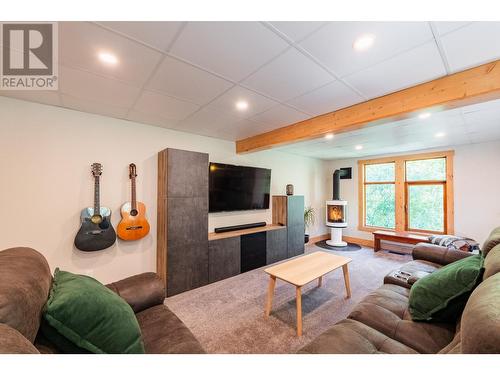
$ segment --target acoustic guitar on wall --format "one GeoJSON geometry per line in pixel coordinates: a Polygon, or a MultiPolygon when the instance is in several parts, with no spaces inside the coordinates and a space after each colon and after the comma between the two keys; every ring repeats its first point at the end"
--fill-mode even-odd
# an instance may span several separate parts
{"type": "Polygon", "coordinates": [[[121,208],[121,215],[122,219],[117,228],[118,236],[121,240],[131,241],[140,239],[146,236],[149,232],[150,226],[146,218],[146,209],[145,204],[136,200],[136,178],[137,176],[135,164],[129,164],[129,177],[131,181],[131,201],[124,204],[121,208]]]}
{"type": "Polygon", "coordinates": [[[94,207],[89,207],[82,210],[80,218],[81,226],[75,238],[74,243],[77,249],[84,251],[95,251],[102,250],[111,246],[116,242],[116,234],[111,222],[111,211],[109,208],[100,206],[100,178],[102,174],[102,165],[99,163],[93,163],[91,167],[92,174],[94,178],[94,207]]]}

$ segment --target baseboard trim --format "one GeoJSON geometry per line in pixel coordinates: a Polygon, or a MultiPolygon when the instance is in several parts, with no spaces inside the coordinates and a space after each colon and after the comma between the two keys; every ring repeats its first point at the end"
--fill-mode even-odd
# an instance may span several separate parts
{"type": "Polygon", "coordinates": [[[360,245],[360,246],[373,248],[374,246],[374,241],[372,240],[365,239],[354,237],[346,236],[344,236],[342,237],[344,241],[360,245]]]}

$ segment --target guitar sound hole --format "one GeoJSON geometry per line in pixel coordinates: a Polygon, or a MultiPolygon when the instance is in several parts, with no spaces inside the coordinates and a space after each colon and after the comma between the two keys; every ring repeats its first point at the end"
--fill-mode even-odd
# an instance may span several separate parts
{"type": "Polygon", "coordinates": [[[97,224],[101,224],[103,221],[103,219],[101,215],[93,215],[90,219],[92,223],[97,224]]]}
{"type": "Polygon", "coordinates": [[[137,216],[138,214],[138,210],[134,209],[133,208],[130,212],[131,216],[137,216]]]}

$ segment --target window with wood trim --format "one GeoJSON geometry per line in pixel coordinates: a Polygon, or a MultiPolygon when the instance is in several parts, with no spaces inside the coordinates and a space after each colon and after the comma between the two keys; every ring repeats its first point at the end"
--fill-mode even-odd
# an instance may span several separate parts
{"type": "Polygon", "coordinates": [[[358,162],[359,174],[359,230],[372,231],[379,229],[387,229],[399,231],[434,233],[453,233],[453,151],[401,156],[370,160],[362,160],[358,162]]]}

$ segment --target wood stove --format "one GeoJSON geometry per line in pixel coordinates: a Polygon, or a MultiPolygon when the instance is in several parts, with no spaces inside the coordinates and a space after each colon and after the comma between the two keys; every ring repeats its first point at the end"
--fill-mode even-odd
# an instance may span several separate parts
{"type": "Polygon", "coordinates": [[[326,225],[331,228],[331,238],[325,242],[330,246],[339,247],[343,247],[348,246],[346,242],[342,240],[342,228],[347,228],[347,201],[340,199],[340,170],[336,170],[333,175],[333,200],[326,201],[326,225]]]}

